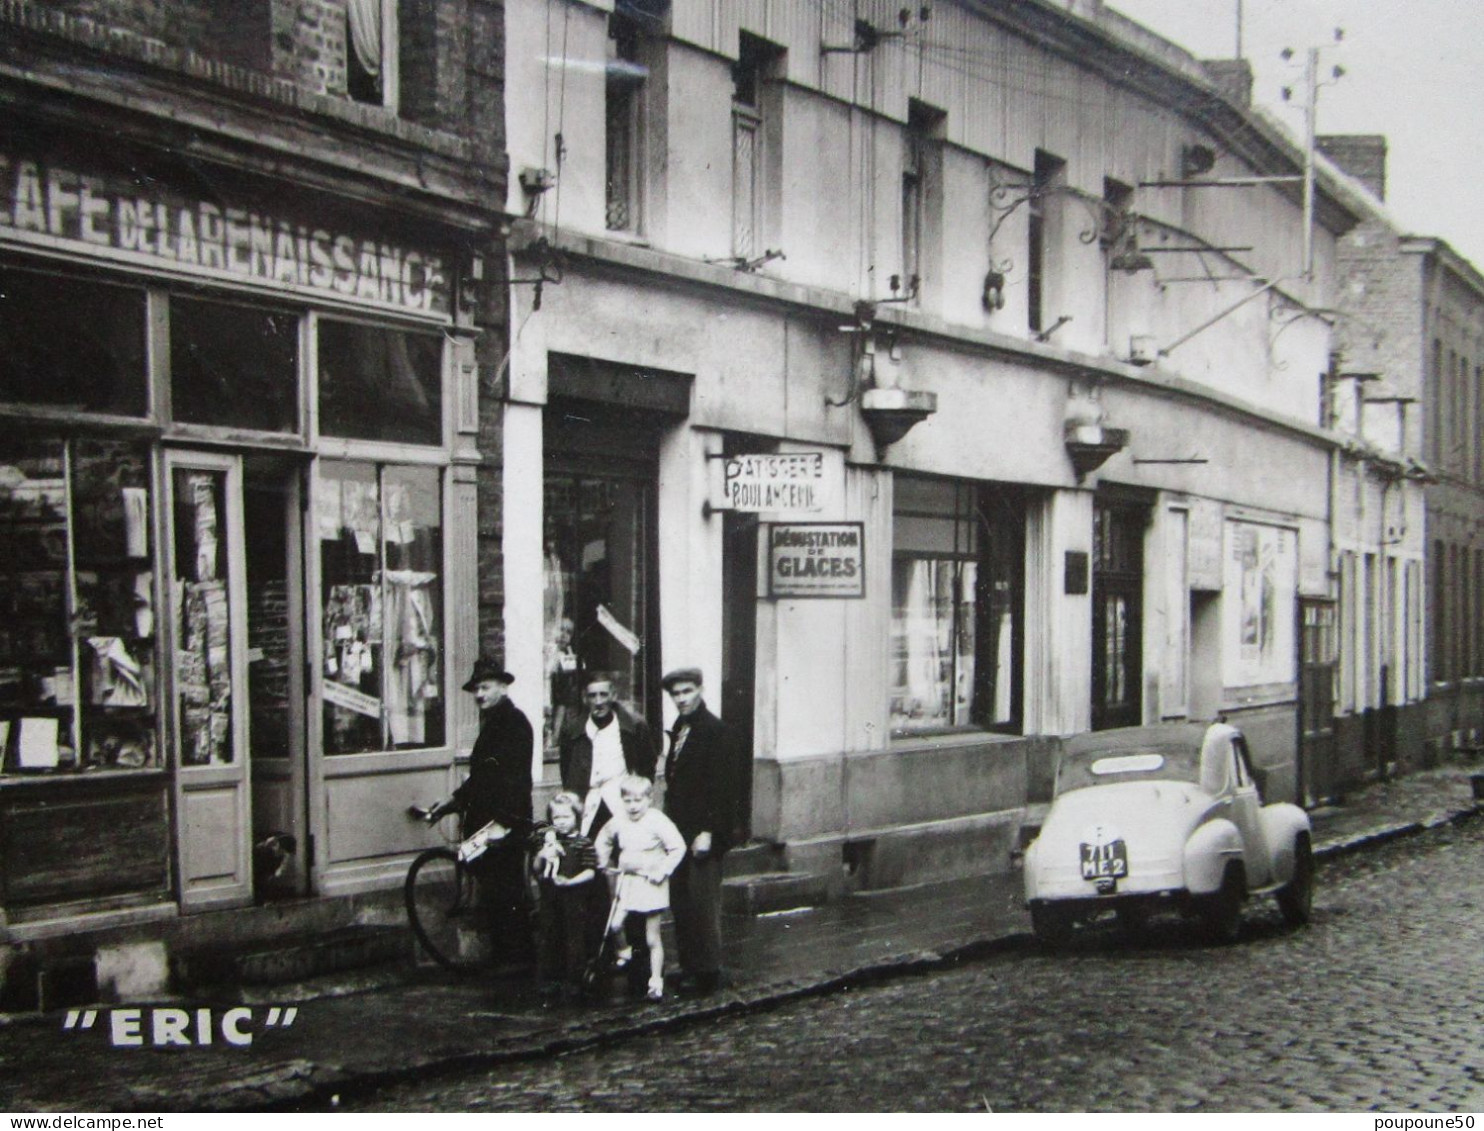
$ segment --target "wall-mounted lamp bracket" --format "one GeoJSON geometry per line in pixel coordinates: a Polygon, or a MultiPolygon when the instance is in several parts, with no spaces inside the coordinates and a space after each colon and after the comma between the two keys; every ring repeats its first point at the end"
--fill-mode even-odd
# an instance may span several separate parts
{"type": "Polygon", "coordinates": [[[561,250],[553,247],[543,235],[528,246],[525,252],[534,262],[539,273],[535,278],[513,278],[506,280],[507,285],[534,285],[532,311],[540,311],[544,284],[559,284],[563,281],[565,266],[565,257],[561,250]]]}

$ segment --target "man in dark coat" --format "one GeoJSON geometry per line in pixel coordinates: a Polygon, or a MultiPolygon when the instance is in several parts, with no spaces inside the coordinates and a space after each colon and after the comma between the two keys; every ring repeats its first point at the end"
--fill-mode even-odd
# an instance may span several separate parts
{"type": "Polygon", "coordinates": [[[747,838],[745,773],[750,771],[744,752],[721,720],[711,713],[703,701],[702,673],[696,668],[681,668],[664,675],[663,684],[679,712],[671,733],[671,745],[666,767],[666,812],[684,837],[689,851],[671,879],[671,902],[684,987],[696,993],[712,993],[720,986],[722,861],[726,851],[747,838]]]}
{"type": "Polygon", "coordinates": [[[584,687],[585,712],[569,720],[558,740],[562,788],[584,799],[583,834],[594,838],[608,818],[621,812],[617,784],[624,773],[633,773],[654,780],[657,762],[657,749],[649,726],[642,717],[628,711],[615,700],[613,678],[602,672],[587,676],[584,687]]]}
{"type": "MultiPolygon", "coordinates": [[[[562,786],[584,800],[581,834],[594,839],[611,817],[622,813],[619,783],[626,772],[655,779],[658,749],[646,720],[624,708],[616,700],[612,676],[597,671],[584,678],[584,712],[570,717],[558,741],[562,786]]],[[[628,971],[629,991],[637,996],[645,992],[648,967],[648,952],[642,917],[630,916],[625,921],[624,934],[633,952],[628,971]]]]}
{"type": "Polygon", "coordinates": [[[461,813],[464,837],[495,820],[511,831],[503,840],[491,846],[473,865],[489,924],[492,956],[498,965],[528,962],[533,955],[527,887],[524,872],[524,845],[532,827],[532,765],[535,733],[526,716],[507,696],[515,677],[487,659],[477,661],[463,689],[474,694],[481,711],[481,727],[470,757],[468,776],[448,800],[433,807],[428,816],[431,822],[454,810],[461,813]]]}

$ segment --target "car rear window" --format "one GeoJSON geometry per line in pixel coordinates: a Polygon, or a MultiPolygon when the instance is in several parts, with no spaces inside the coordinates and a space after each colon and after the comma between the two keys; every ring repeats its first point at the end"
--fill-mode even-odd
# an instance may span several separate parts
{"type": "Polygon", "coordinates": [[[1160,748],[1076,751],[1065,755],[1057,773],[1056,790],[1057,795],[1088,786],[1114,784],[1130,781],[1155,780],[1199,783],[1200,751],[1181,746],[1177,748],[1160,748]]]}

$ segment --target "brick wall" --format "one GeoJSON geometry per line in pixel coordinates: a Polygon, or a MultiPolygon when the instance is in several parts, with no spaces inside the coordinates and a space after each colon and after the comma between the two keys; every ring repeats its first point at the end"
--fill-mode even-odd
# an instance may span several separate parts
{"type": "Polygon", "coordinates": [[[1315,139],[1319,150],[1348,174],[1361,182],[1379,199],[1384,201],[1386,194],[1387,139],[1382,135],[1326,135],[1315,139]]]}
{"type": "Polygon", "coordinates": [[[346,92],[346,45],[347,27],[344,0],[271,0],[272,18],[272,68],[275,75],[319,93],[343,96],[346,92]]]}
{"type": "Polygon", "coordinates": [[[1370,220],[1343,237],[1338,250],[1340,306],[1346,313],[1337,325],[1336,342],[1342,358],[1341,371],[1380,373],[1390,392],[1398,395],[1421,396],[1428,347],[1425,341],[1421,265],[1418,256],[1400,252],[1401,238],[1382,221],[1370,220]]]}

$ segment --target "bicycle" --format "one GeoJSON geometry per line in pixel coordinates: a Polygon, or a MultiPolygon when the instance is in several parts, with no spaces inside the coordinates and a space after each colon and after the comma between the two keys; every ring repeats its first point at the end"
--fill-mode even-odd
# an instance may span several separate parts
{"type": "MultiPolygon", "coordinates": [[[[486,926],[481,920],[477,881],[471,867],[490,847],[511,835],[511,829],[493,820],[459,842],[457,847],[444,846],[425,849],[413,859],[404,882],[404,899],[409,923],[422,950],[439,966],[454,972],[466,973],[480,966],[486,926]]],[[[431,824],[432,810],[411,806],[408,815],[431,824]]]]}

